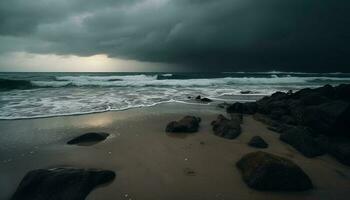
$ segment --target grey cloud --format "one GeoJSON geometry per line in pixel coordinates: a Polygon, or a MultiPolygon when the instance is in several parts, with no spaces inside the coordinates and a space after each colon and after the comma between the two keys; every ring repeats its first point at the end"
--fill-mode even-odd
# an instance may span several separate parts
{"type": "MultiPolygon", "coordinates": [[[[67,0],[62,1],[46,0],[33,1],[17,0],[3,0],[0,4],[0,35],[18,37],[26,41],[41,41],[44,45],[26,45],[22,48],[30,52],[64,54],[72,54],[85,56],[104,53],[112,57],[185,65],[196,70],[269,70],[320,71],[349,71],[350,60],[348,60],[350,40],[350,16],[347,9],[350,5],[350,1],[342,0],[307,0],[215,0],[135,0],[131,1],[67,0]]],[[[14,47],[10,48],[11,42],[7,42],[8,50],[13,51],[14,47]]]]}

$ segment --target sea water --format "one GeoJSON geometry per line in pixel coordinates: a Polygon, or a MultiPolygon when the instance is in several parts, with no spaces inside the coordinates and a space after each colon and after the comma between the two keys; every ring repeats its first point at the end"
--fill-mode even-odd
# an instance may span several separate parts
{"type": "Polygon", "coordinates": [[[342,73],[314,73],[280,72],[273,71],[271,72],[233,72],[211,73],[0,73],[0,119],[15,119],[45,117],[110,111],[115,110],[123,110],[138,107],[151,106],[167,102],[192,103],[202,103],[192,99],[198,95],[212,99],[216,102],[254,101],[277,91],[296,91],[302,88],[314,88],[327,84],[336,85],[350,82],[350,74],[342,73]]]}

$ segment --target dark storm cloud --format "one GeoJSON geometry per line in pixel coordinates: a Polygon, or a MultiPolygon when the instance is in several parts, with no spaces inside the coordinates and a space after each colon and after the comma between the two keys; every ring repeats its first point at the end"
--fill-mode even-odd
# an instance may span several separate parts
{"type": "Polygon", "coordinates": [[[229,0],[116,0],[66,0],[62,1],[46,0],[1,0],[0,5],[0,39],[5,45],[0,48],[0,52],[17,49],[40,53],[72,54],[85,56],[104,53],[112,57],[186,65],[198,70],[262,70],[317,71],[350,71],[349,49],[350,41],[350,16],[348,12],[350,2],[346,0],[229,0]],[[24,45],[14,44],[8,38],[21,40],[24,45]]]}

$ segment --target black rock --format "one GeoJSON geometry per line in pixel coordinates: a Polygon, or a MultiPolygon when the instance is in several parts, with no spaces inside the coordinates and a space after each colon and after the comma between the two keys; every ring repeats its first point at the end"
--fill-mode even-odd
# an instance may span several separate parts
{"type": "Polygon", "coordinates": [[[264,139],[259,136],[255,136],[249,141],[248,145],[253,147],[260,148],[267,148],[268,146],[268,145],[265,141],[264,139]]]}
{"type": "Polygon", "coordinates": [[[335,137],[330,137],[323,135],[319,135],[315,140],[322,148],[322,149],[326,151],[333,156],[340,162],[346,165],[350,165],[350,139],[345,137],[339,137],[333,138],[335,137]]]}
{"type": "Polygon", "coordinates": [[[242,172],[243,179],[248,186],[255,189],[260,190],[271,190],[294,191],[301,191],[311,189],[313,188],[312,182],[302,169],[290,160],[271,154],[259,151],[257,152],[250,153],[244,156],[238,161],[236,165],[242,172]]]}
{"type": "Polygon", "coordinates": [[[116,174],[112,171],[98,170],[91,170],[67,168],[58,168],[54,169],[40,169],[28,172],[19,185],[11,200],[84,200],[87,196],[95,187],[109,182],[115,179],[116,174]]]}
{"type": "Polygon", "coordinates": [[[317,134],[338,135],[350,136],[348,129],[348,125],[350,124],[350,103],[343,101],[333,101],[326,103],[315,106],[310,106],[305,108],[302,113],[302,125],[309,127],[317,134]]]}
{"type": "Polygon", "coordinates": [[[311,94],[303,96],[300,99],[300,103],[305,106],[319,105],[330,101],[330,99],[326,97],[322,96],[318,94],[315,94],[311,93],[311,94]]]}
{"type": "Polygon", "coordinates": [[[339,85],[339,86],[335,88],[335,93],[336,91],[337,98],[342,99],[342,100],[350,102],[350,84],[343,84],[339,85]]]}
{"type": "Polygon", "coordinates": [[[202,98],[201,101],[204,102],[212,102],[212,100],[208,98],[202,98]]]}
{"type": "Polygon", "coordinates": [[[229,113],[243,113],[244,108],[244,104],[239,102],[237,102],[233,104],[228,107],[227,106],[226,112],[229,113]]]}
{"type": "Polygon", "coordinates": [[[248,114],[252,114],[256,113],[258,107],[256,102],[252,102],[244,103],[237,102],[227,107],[226,112],[229,113],[237,113],[248,114]]]}
{"type": "Polygon", "coordinates": [[[231,120],[239,122],[241,125],[243,122],[243,115],[240,113],[233,113],[229,114],[231,120]]]}
{"type": "Polygon", "coordinates": [[[91,132],[93,133],[87,133],[77,137],[67,142],[67,144],[71,144],[69,145],[76,144],[84,143],[97,142],[102,141],[106,139],[109,135],[108,133],[97,133],[91,132]]]}
{"type": "Polygon", "coordinates": [[[228,139],[234,139],[240,135],[241,131],[241,125],[240,127],[241,122],[238,120],[230,120],[223,116],[224,115],[219,115],[216,120],[211,123],[213,127],[214,134],[221,137],[228,139]]]}
{"type": "Polygon", "coordinates": [[[201,96],[199,95],[194,99],[199,100],[201,100],[201,96]]]}
{"type": "Polygon", "coordinates": [[[252,114],[256,113],[258,108],[258,104],[255,102],[248,102],[244,104],[243,114],[252,114]]]}
{"type": "Polygon", "coordinates": [[[224,103],[220,103],[216,105],[220,108],[226,108],[230,106],[231,105],[225,102],[224,103]]]}
{"type": "Polygon", "coordinates": [[[166,128],[166,132],[179,133],[177,132],[190,133],[197,132],[199,127],[199,124],[201,120],[201,118],[192,116],[185,116],[184,118],[178,121],[173,121],[169,123],[168,124],[166,128]]]}
{"type": "Polygon", "coordinates": [[[311,134],[307,128],[303,127],[297,127],[284,131],[280,136],[280,140],[289,144],[305,156],[310,158],[318,156],[325,154],[325,152],[318,144],[311,135],[311,134]]]}
{"type": "Polygon", "coordinates": [[[279,120],[286,124],[292,125],[296,125],[297,123],[296,121],[292,116],[288,115],[283,115],[279,120]]]}
{"type": "Polygon", "coordinates": [[[243,91],[240,91],[241,94],[252,94],[254,92],[247,90],[243,91]]]}
{"type": "Polygon", "coordinates": [[[330,144],[329,149],[329,153],[333,156],[340,162],[346,165],[349,165],[350,167],[350,142],[347,142],[342,141],[338,142],[334,142],[330,144]]]}

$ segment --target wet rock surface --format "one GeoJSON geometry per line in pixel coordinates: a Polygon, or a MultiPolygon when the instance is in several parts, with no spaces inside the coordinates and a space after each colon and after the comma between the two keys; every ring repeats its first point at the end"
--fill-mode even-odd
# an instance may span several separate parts
{"type": "Polygon", "coordinates": [[[268,146],[268,145],[264,139],[259,136],[256,136],[252,137],[248,144],[250,146],[258,148],[267,148],[268,146]]]}
{"type": "Polygon", "coordinates": [[[322,87],[313,89],[307,88],[294,93],[290,91],[286,93],[282,92],[277,92],[268,97],[263,98],[254,103],[235,103],[227,107],[227,113],[233,113],[254,114],[254,118],[269,125],[269,129],[281,134],[281,141],[288,143],[304,155],[308,157],[313,157],[324,154],[325,152],[329,153],[343,163],[348,151],[345,147],[350,146],[350,132],[347,130],[350,123],[350,84],[343,84],[335,87],[330,85],[326,85],[322,87]],[[333,148],[320,148],[314,140],[321,136],[325,136],[330,141],[334,141],[333,138],[343,137],[342,143],[336,142],[331,143],[333,148]],[[299,128],[304,126],[304,130],[299,128]]]}
{"type": "Polygon", "coordinates": [[[257,152],[250,153],[244,156],[236,163],[237,167],[241,170],[243,179],[248,186],[255,189],[260,190],[269,190],[276,191],[274,190],[291,191],[301,191],[311,189],[313,188],[312,182],[306,173],[298,166],[290,160],[285,158],[268,153],[259,151],[257,152]]]}
{"type": "Polygon", "coordinates": [[[166,127],[166,132],[175,133],[190,133],[197,132],[199,127],[199,123],[201,122],[201,118],[193,116],[185,116],[184,118],[178,121],[173,121],[169,123],[168,124],[166,127]]]}
{"type": "Polygon", "coordinates": [[[114,179],[116,175],[113,171],[89,169],[59,168],[53,169],[41,169],[35,170],[28,172],[22,180],[13,196],[12,196],[11,200],[84,200],[89,193],[96,187],[103,184],[110,182],[114,179]]]}
{"type": "Polygon", "coordinates": [[[287,143],[292,146],[301,153],[305,156],[310,158],[318,156],[325,154],[325,152],[315,140],[311,135],[311,134],[306,127],[296,127],[287,130],[282,133],[281,132],[280,138],[283,142],[287,143]]]}
{"type": "Polygon", "coordinates": [[[221,137],[228,139],[234,139],[240,135],[241,133],[241,128],[240,123],[241,125],[241,120],[237,119],[228,119],[224,116],[222,115],[218,115],[217,119],[212,122],[211,124],[213,128],[214,134],[221,137]]]}
{"type": "Polygon", "coordinates": [[[201,102],[206,103],[212,102],[212,100],[208,98],[204,97],[202,97],[199,95],[194,99],[201,102]]]}
{"type": "Polygon", "coordinates": [[[76,144],[92,143],[96,143],[104,140],[110,135],[107,133],[100,133],[90,132],[92,133],[87,133],[79,136],[67,142],[67,144],[71,145],[76,144]]]}

